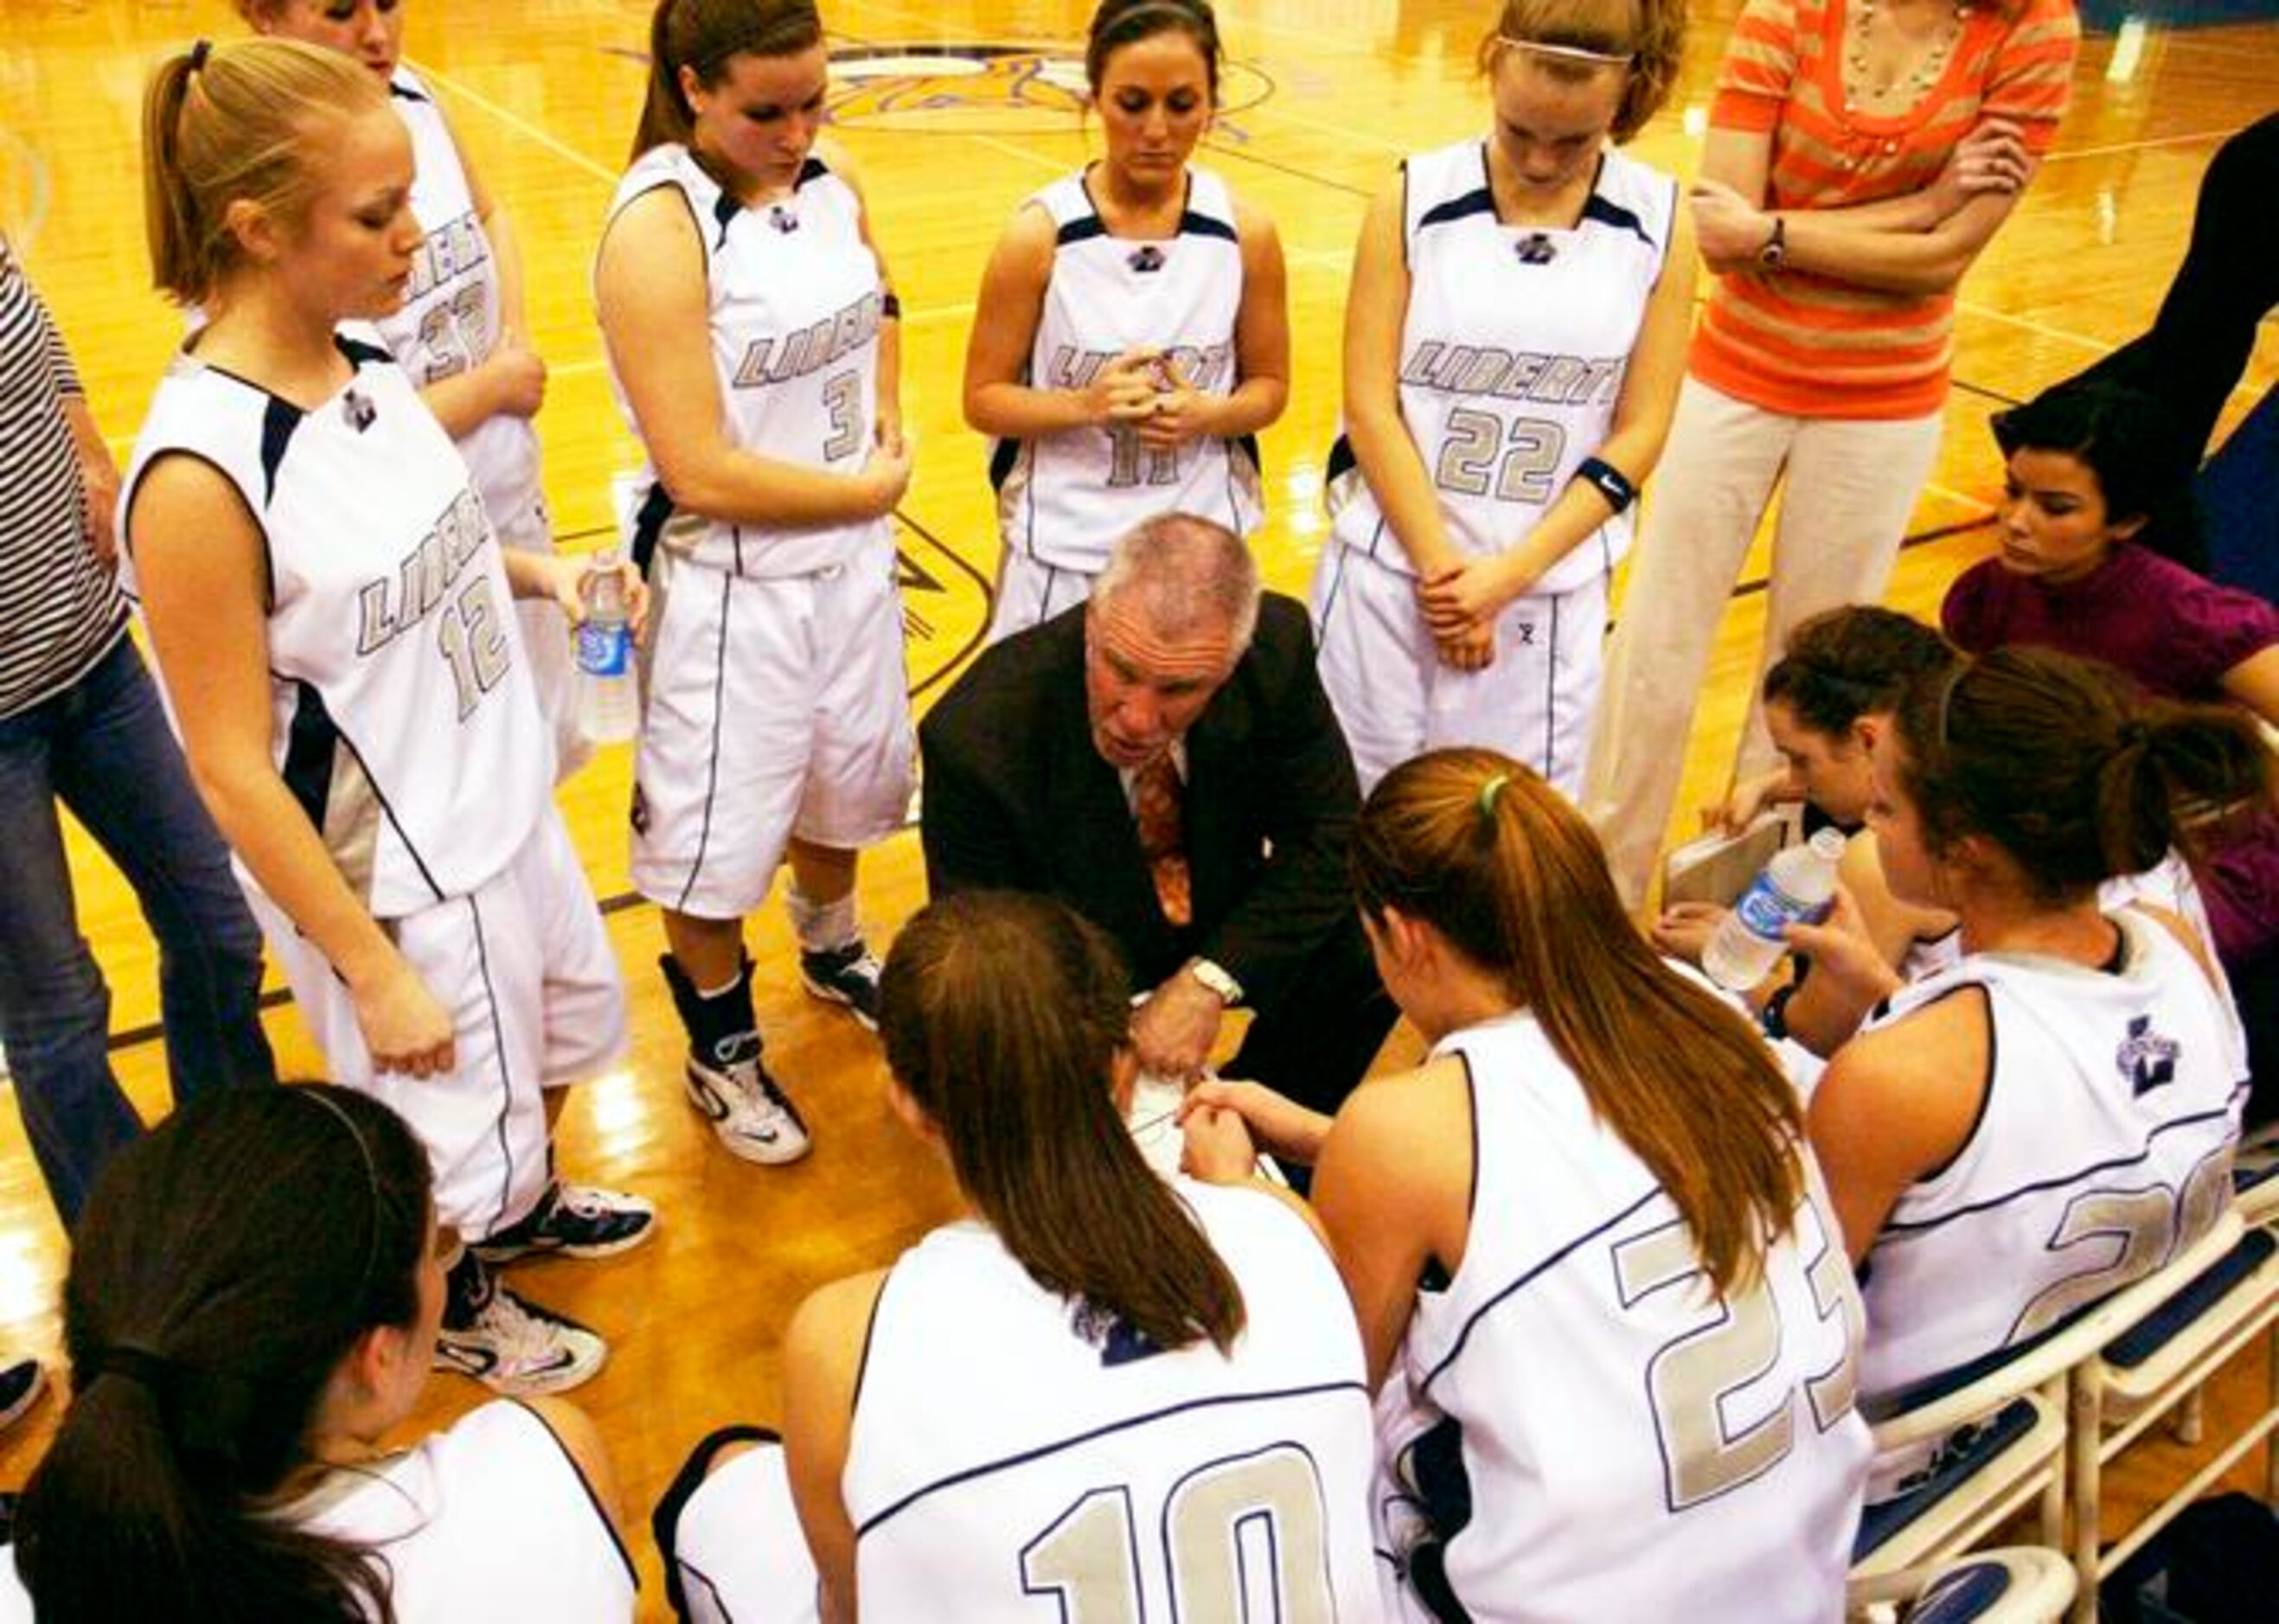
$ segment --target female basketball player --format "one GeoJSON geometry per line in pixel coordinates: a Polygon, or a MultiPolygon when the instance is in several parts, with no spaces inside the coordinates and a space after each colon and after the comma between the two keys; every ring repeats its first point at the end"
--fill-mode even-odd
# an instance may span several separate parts
{"type": "Polygon", "coordinates": [[[872,239],[860,183],[841,150],[818,139],[828,80],[822,22],[809,0],[660,0],[652,20],[652,73],[631,167],[613,202],[595,272],[600,315],[615,390],[648,455],[630,504],[633,548],[658,597],[636,764],[632,878],[663,911],[669,954],[659,961],[691,1041],[684,1073],[690,1097],[732,1152],[758,1162],[789,1162],[808,1150],[806,1127],[763,1062],[741,931],[787,854],[793,875],[787,894],[806,988],[875,1025],[878,966],[862,940],[854,892],[858,850],[902,826],[910,798],[912,745],[890,512],[911,474],[899,414],[899,309],[872,239]]]}
{"type": "Polygon", "coordinates": [[[2133,709],[2107,669],[2039,650],[1999,650],[1914,688],[1876,753],[1870,818],[1891,891],[1904,902],[1950,910],[1961,922],[1961,961],[1909,984],[1830,1062],[1811,1105],[1811,1130],[1853,1260],[1861,1266],[1870,1329],[1861,1382],[1866,1403],[1888,1403],[1922,1382],[2049,1328],[2075,1309],[2157,1268],[2221,1213],[2247,1081],[2237,1023],[2200,939],[2182,920],[2140,905],[2100,911],[2099,882],[2154,866],[2173,845],[2191,845],[2177,804],[2268,803],[2271,762],[2252,726],[2235,715],[2154,702],[2133,709]]]}
{"type": "Polygon", "coordinates": [[[1630,542],[1632,500],[1659,456],[1681,379],[1695,272],[1691,226],[1671,179],[1621,151],[1674,88],[1684,33],[1684,0],[1508,0],[1478,52],[1494,118],[1488,135],[1411,157],[1369,210],[1356,252],[1345,334],[1344,433],[1331,456],[1332,540],[1317,564],[1312,596],[1324,681],[1351,745],[1364,791],[1396,763],[1435,746],[1478,743],[1525,761],[1570,796],[1578,793],[1597,695],[1608,578],[1630,542]]]}
{"type": "MultiPolygon", "coordinates": [[[[411,143],[380,80],[341,55],[294,42],[258,41],[178,53],[153,76],[143,114],[149,229],[157,284],[210,317],[167,370],[141,433],[119,511],[160,673],[199,788],[237,856],[272,953],[337,1077],[396,1107],[429,1146],[442,1218],[495,1258],[538,1249],[594,1256],[639,1244],[653,1225],[646,1202],[553,1184],[543,1091],[600,1069],[624,1044],[624,994],[612,949],[550,793],[549,749],[510,595],[552,600],[577,617],[579,564],[497,545],[466,466],[369,327],[335,325],[393,312],[417,275],[411,143]]],[[[498,1289],[472,1249],[454,1268],[439,1358],[505,1390],[556,1390],[586,1379],[604,1356],[599,1337],[498,1289]]]]}
{"type": "Polygon", "coordinates": [[[1369,798],[1354,837],[1355,889],[1387,990],[1434,1049],[1421,1070],[1363,1084],[1331,1123],[1251,1084],[1201,1084],[1188,1108],[1232,1107],[1277,1153],[1317,1161],[1312,1189],[1358,1312],[1378,1395],[1378,1544],[1398,1560],[1400,1616],[1514,1620],[1695,1617],[1810,1621],[1838,1615],[1869,1444],[1851,1400],[1861,1312],[1834,1220],[1819,1193],[1794,1095],[1744,1017],[1657,958],[1624,917],[1595,838],[1569,803],[1530,770],[1492,752],[1439,750],[1393,770],[1369,798]]]}
{"type": "Polygon", "coordinates": [[[901,932],[884,974],[882,1022],[896,1115],[946,1158],[970,1215],[935,1231],[889,1268],[826,1286],[802,1308],[785,1341],[786,1445],[726,1456],[681,1510],[670,1497],[659,1536],[691,1618],[788,1619],[820,1589],[825,1619],[871,1620],[1002,1620],[1055,1595],[1065,1617],[1232,1620],[1276,1606],[1283,1618],[1373,1620],[1379,1615],[1366,1513],[1370,1442],[1361,1345],[1330,1255],[1285,1192],[1158,1180],[1132,1144],[1117,1102],[1133,1084],[1127,979],[1109,938],[1056,901],[986,891],[937,900],[901,932]],[[810,1570],[785,1512],[788,1483],[815,1566],[810,1570]]]}
{"type": "Polygon", "coordinates": [[[963,389],[966,421],[999,440],[991,473],[999,494],[1002,555],[991,638],[1034,624],[1086,596],[1115,540],[1139,522],[1174,509],[1207,516],[1247,536],[1262,520],[1255,433],[1279,417],[1287,399],[1290,360],[1283,253],[1271,220],[1232,194],[1218,174],[1187,163],[1216,111],[1224,53],[1209,0],[1102,0],[1093,18],[1086,54],[1086,80],[1105,134],[1105,157],[1035,194],[1015,213],[986,271],[968,346],[963,389]]]}
{"type": "MultiPolygon", "coordinates": [[[[1711,820],[1736,833],[1769,801],[1801,800],[1811,814],[1846,831],[1838,935],[1866,938],[1877,974],[1853,976],[1840,961],[1834,974],[1776,975],[1751,996],[1769,1037],[1792,1037],[1812,1053],[1824,1057],[1853,1034],[1870,1006],[1900,980],[1945,962],[1954,954],[1953,915],[1899,902],[1879,871],[1875,838],[1864,828],[1873,792],[1871,751],[1911,681],[1948,670],[1957,654],[1937,632],[1909,617],[1874,606],[1834,609],[1799,624],[1763,682],[1763,711],[1773,739],[1787,764],[1785,771],[1741,786],[1711,820]]],[[[1652,934],[1665,953],[1696,962],[1726,911],[1710,903],[1681,903],[1664,911],[1652,934]]],[[[1849,944],[1807,929],[1800,938],[1839,954],[1849,944]]]]}
{"type": "MultiPolygon", "coordinates": [[[[237,0],[238,10],[258,33],[334,49],[353,57],[388,85],[391,104],[412,136],[416,169],[411,207],[424,234],[402,308],[376,322],[385,342],[464,456],[502,546],[548,555],[555,550],[541,481],[538,440],[531,421],[544,402],[545,364],[526,343],[519,249],[506,211],[487,190],[426,83],[402,62],[404,0],[237,0]]],[[[535,686],[554,735],[557,781],[583,763],[592,748],[579,729],[576,680],[564,616],[551,601],[532,598],[517,603],[535,686]]]]}
{"type": "Polygon", "coordinates": [[[602,1442],[583,1413],[560,1400],[489,1404],[405,1449],[382,1447],[420,1402],[445,1302],[444,1257],[457,1241],[436,1220],[426,1155],[400,1117],[364,1095],[325,1084],[210,1095],[191,1100],[116,1159],[75,1234],[64,1313],[73,1399],[16,1511],[14,1561],[0,1565],[0,1615],[16,1616],[25,1590],[42,1624],[137,1619],[434,1621],[517,1616],[599,1623],[633,1619],[635,1573],[615,1528],[616,1486],[602,1442]]]}

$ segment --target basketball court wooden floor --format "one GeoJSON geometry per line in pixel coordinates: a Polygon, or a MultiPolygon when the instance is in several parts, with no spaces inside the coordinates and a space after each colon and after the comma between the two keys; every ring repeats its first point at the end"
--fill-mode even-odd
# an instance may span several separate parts
{"type": "MultiPolygon", "coordinates": [[[[654,967],[658,924],[625,890],[626,751],[612,749],[564,788],[562,798],[627,972],[635,1043],[624,1069],[579,1092],[564,1119],[563,1161],[575,1176],[654,1197],[664,1223],[652,1246],[599,1265],[541,1264],[518,1272],[531,1293],[603,1329],[615,1349],[610,1367],[580,1395],[612,1444],[632,1506],[645,1508],[694,1439],[717,1422],[775,1415],[779,1332],[803,1292],[840,1274],[882,1262],[948,1211],[948,1182],[886,1121],[875,1042],[797,991],[779,909],[757,915],[751,932],[771,1061],[817,1130],[814,1155],[792,1169],[759,1169],[729,1157],[679,1097],[679,1032],[654,967]]],[[[958,420],[960,362],[982,261],[1017,202],[1094,149],[1076,101],[1087,4],[1075,0],[823,0],[835,55],[834,121],[869,174],[873,215],[904,302],[905,414],[919,437],[917,475],[899,513],[911,682],[923,708],[976,647],[997,550],[982,445],[958,420]]],[[[2129,338],[2148,321],[2187,239],[2197,181],[2221,137],[2279,104],[2279,24],[2184,30],[2129,25],[2085,41],[2058,150],[1963,288],[1949,434],[1891,594],[1896,605],[1929,615],[1951,576],[1989,549],[1985,525],[1999,474],[1984,420],[2129,338]]],[[[1485,123],[1471,54],[1494,9],[1486,0],[1229,0],[1219,11],[1232,63],[1207,160],[1277,218],[1288,254],[1296,372],[1290,411],[1265,437],[1271,517],[1258,546],[1271,584],[1301,595],[1324,532],[1318,474],[1336,417],[1339,334],[1348,260],[1362,207],[1402,153],[1462,137],[1485,123]]],[[[624,162],[643,83],[646,0],[409,0],[407,55],[434,87],[491,188],[511,211],[528,265],[530,335],[552,368],[541,431],[556,534],[578,549],[606,534],[609,476],[633,458],[604,383],[587,275],[602,210],[624,162]]],[[[0,216],[58,317],[122,460],[180,322],[148,288],[138,188],[137,106],[144,73],[163,48],[242,28],[225,0],[0,0],[0,216]]],[[[75,835],[80,918],[113,986],[119,1070],[147,1115],[166,1105],[150,938],[117,875],[75,835]]],[[[58,1355],[57,1302],[66,1252],[11,1110],[0,1113],[0,1351],[58,1355]]],[[[1684,808],[1706,801],[1745,701],[1760,620],[1759,559],[1735,600],[1704,703],[1684,808]]],[[[1690,174],[1719,50],[1738,0],[1699,5],[1683,88],[1635,147],[1649,161],[1690,174]]],[[[902,834],[871,855],[862,887],[874,941],[883,945],[924,893],[915,834],[902,834]]],[[[54,1399],[0,1441],[0,1487],[19,1485],[54,1425],[54,1399]]],[[[321,1064],[289,1006],[269,1017],[288,1072],[316,1076],[321,1064]]],[[[2267,328],[2232,415],[2279,379],[2279,346],[2267,328]]],[[[441,1421],[483,1396],[468,1383],[438,1380],[423,1419],[441,1421]]],[[[654,1553],[637,1537],[649,1613],[663,1616],[654,1553]]],[[[2151,1449],[2120,1486],[2158,1480],[2170,1464],[2151,1449]]]]}

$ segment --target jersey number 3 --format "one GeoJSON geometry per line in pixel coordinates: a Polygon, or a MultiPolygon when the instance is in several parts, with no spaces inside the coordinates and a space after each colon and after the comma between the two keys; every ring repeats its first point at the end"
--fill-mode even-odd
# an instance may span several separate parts
{"type": "MultiPolygon", "coordinates": [[[[1336,1615],[1330,1585],[1324,1498],[1312,1460],[1297,1446],[1285,1444],[1198,1468],[1176,1483],[1163,1505],[1161,1544],[1176,1619],[1224,1620],[1225,1624],[1331,1624],[1336,1615]]],[[[1140,1624],[1145,1615],[1140,1570],[1139,1525],[1128,1487],[1093,1489],[1073,1504],[1022,1550],[1023,1591],[1057,1600],[1062,1624],[1140,1624]]]]}

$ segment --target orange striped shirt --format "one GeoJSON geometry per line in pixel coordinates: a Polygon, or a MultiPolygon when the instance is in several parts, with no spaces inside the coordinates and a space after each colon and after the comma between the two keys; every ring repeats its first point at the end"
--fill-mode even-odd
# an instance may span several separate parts
{"type": "MultiPolygon", "coordinates": [[[[1720,128],[1771,135],[1767,207],[1776,210],[1832,209],[1904,195],[1930,186],[1957,144],[1983,119],[1998,115],[2017,122],[2036,155],[2047,152],[2068,101],[2079,26],[2071,0],[2030,0],[2014,19],[1982,4],[1970,8],[1941,77],[1910,110],[1891,117],[1845,112],[1844,85],[1845,0],[1747,0],[1723,56],[1710,122],[1720,128]]],[[[1954,295],[1884,292],[1792,269],[1728,272],[1718,279],[1695,334],[1689,362],[1693,376],[1727,395],[1769,410],[1797,416],[1876,419],[1921,417],[1939,410],[1947,394],[1954,295]]]]}

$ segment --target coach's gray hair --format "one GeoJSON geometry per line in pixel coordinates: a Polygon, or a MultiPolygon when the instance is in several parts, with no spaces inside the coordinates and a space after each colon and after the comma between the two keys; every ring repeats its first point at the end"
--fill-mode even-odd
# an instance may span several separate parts
{"type": "Polygon", "coordinates": [[[1155,633],[1172,640],[1223,625],[1229,628],[1235,657],[1247,650],[1257,622],[1262,588],[1256,563],[1243,539],[1215,520],[1175,511],[1145,519],[1118,540],[1092,594],[1096,603],[1120,597],[1144,614],[1155,633]]]}

